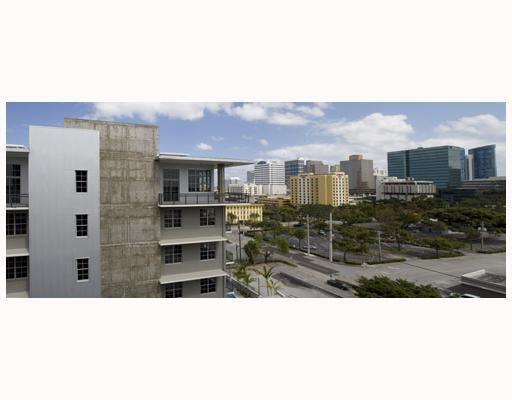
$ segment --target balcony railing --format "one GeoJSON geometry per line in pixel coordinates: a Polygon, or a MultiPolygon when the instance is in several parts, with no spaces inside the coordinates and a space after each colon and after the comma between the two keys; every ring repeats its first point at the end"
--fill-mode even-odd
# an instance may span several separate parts
{"type": "Polygon", "coordinates": [[[217,193],[183,193],[172,195],[165,195],[162,193],[159,194],[159,205],[181,205],[204,204],[240,203],[249,203],[249,195],[242,193],[227,193],[220,195],[217,193]]]}
{"type": "Polygon", "coordinates": [[[7,194],[6,197],[6,207],[9,208],[24,207],[28,207],[29,205],[29,195],[27,194],[7,194]]]}

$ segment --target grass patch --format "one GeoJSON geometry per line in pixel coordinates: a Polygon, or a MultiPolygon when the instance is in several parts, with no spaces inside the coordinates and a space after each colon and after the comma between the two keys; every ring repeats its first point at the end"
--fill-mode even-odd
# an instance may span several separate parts
{"type": "Polygon", "coordinates": [[[386,264],[390,263],[403,262],[407,260],[404,258],[394,258],[392,259],[385,259],[381,261],[369,261],[366,263],[370,265],[381,264],[386,264]]]}
{"type": "Polygon", "coordinates": [[[501,248],[499,249],[495,249],[479,250],[477,251],[478,253],[487,254],[503,253],[507,251],[506,250],[505,248],[501,248]]]}

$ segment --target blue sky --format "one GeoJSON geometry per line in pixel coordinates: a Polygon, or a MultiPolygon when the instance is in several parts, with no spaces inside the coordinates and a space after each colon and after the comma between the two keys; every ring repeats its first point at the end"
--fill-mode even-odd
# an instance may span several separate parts
{"type": "MultiPolygon", "coordinates": [[[[197,155],[221,156],[251,159],[284,160],[299,157],[323,160],[328,163],[334,163],[347,158],[349,154],[363,154],[365,158],[373,159],[375,167],[386,168],[386,152],[414,147],[450,144],[468,148],[495,143],[497,147],[498,175],[505,175],[505,103],[437,103],[7,103],[7,144],[28,144],[28,125],[62,126],[64,117],[78,117],[157,124],[160,128],[161,151],[182,152],[197,155]]],[[[228,170],[227,176],[245,176],[245,168],[228,170]]]]}

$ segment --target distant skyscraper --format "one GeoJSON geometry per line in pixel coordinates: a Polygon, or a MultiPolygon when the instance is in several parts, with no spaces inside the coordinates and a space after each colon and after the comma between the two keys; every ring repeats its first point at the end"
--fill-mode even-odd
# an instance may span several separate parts
{"type": "Polygon", "coordinates": [[[344,161],[340,161],[340,169],[348,175],[349,179],[349,189],[351,194],[375,193],[375,182],[373,164],[373,160],[364,160],[362,155],[350,155],[348,160],[344,161]]]}
{"type": "Polygon", "coordinates": [[[260,161],[255,166],[254,173],[255,171],[255,183],[258,185],[263,185],[263,194],[270,195],[275,195],[286,194],[285,175],[285,167],[283,162],[271,161],[270,162],[264,161],[260,161]]]}
{"type": "Polygon", "coordinates": [[[247,173],[246,177],[247,183],[254,183],[255,175],[254,171],[247,171],[247,173]]]}
{"type": "Polygon", "coordinates": [[[290,177],[292,176],[296,176],[304,171],[304,159],[300,158],[299,159],[293,160],[285,161],[285,182],[288,189],[290,188],[290,177]]]}
{"type": "Polygon", "coordinates": [[[494,144],[471,149],[468,150],[468,155],[473,155],[473,179],[485,179],[490,177],[494,177],[497,175],[496,166],[495,145],[494,144]]]}
{"type": "Polygon", "coordinates": [[[387,154],[388,164],[388,175],[400,178],[413,178],[416,180],[426,180],[433,181],[438,189],[452,188],[457,187],[465,176],[465,149],[454,146],[436,146],[438,147],[421,148],[390,152],[387,154]]]}
{"type": "Polygon", "coordinates": [[[464,180],[473,180],[474,178],[474,158],[472,154],[469,154],[465,156],[465,173],[464,180]]]}
{"type": "Polygon", "coordinates": [[[324,164],[322,161],[314,160],[307,160],[304,167],[304,173],[311,173],[319,175],[329,174],[329,166],[324,164]]]}

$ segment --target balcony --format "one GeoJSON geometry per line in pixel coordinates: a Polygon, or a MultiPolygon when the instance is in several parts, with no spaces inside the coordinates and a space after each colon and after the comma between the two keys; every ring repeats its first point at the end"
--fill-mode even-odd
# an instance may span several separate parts
{"type": "Polygon", "coordinates": [[[161,206],[168,206],[199,205],[203,205],[207,204],[212,205],[219,205],[227,203],[249,203],[249,195],[242,193],[227,193],[219,195],[218,193],[191,193],[167,194],[159,193],[158,204],[161,206]]]}
{"type": "Polygon", "coordinates": [[[29,206],[29,195],[27,194],[7,194],[6,197],[6,207],[9,208],[28,208],[29,206]]]}

